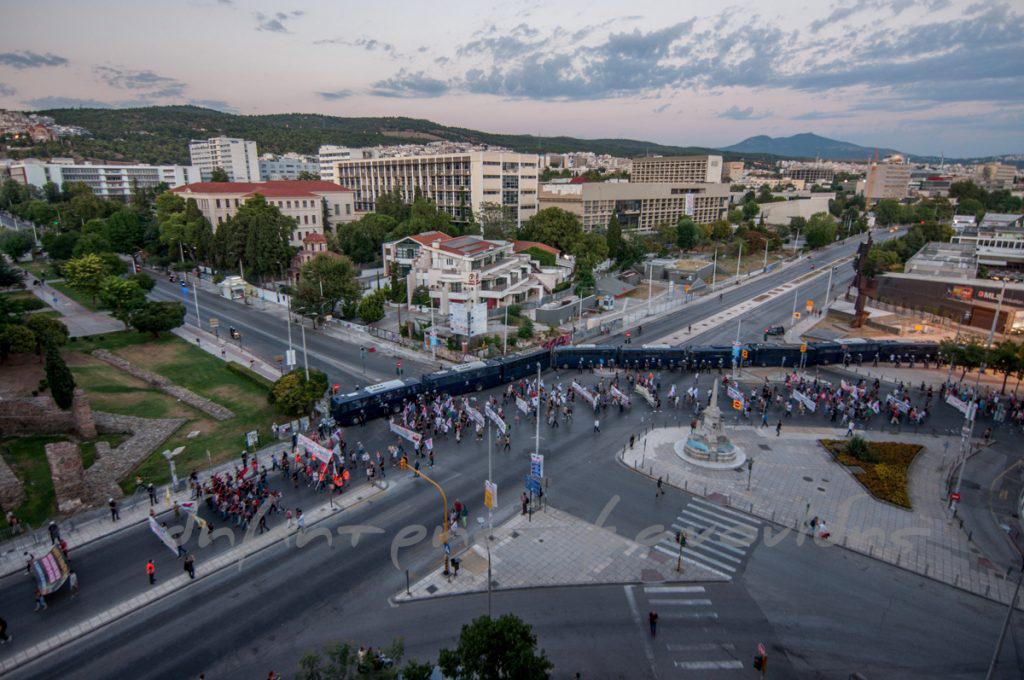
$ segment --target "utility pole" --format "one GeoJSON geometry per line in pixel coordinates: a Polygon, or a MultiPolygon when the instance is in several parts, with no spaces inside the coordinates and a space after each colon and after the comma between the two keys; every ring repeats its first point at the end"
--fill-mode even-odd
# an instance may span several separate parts
{"type": "Polygon", "coordinates": [[[1020,573],[1018,577],[1014,593],[1010,601],[1006,616],[1003,623],[997,642],[986,676],[986,680],[991,680],[994,676],[994,674],[1005,638],[1018,597],[1024,578],[1024,564],[1022,564],[1020,573]]]}
{"type": "Polygon", "coordinates": [[[743,244],[741,240],[739,244],[739,249],[737,261],[736,278],[738,282],[740,275],[740,270],[742,255],[743,244]]]}
{"type": "MultiPolygon", "coordinates": [[[[505,307],[504,321],[503,330],[503,356],[505,356],[507,352],[507,346],[508,312],[508,304],[505,307]]],[[[431,344],[431,345],[433,349],[433,344],[431,344]]]]}
{"type": "MultiPolygon", "coordinates": [[[[648,263],[649,268],[648,287],[648,316],[651,311],[653,272],[653,262],[648,263]]],[[[581,319],[582,322],[582,316],[581,319]]]]}
{"type": "Polygon", "coordinates": [[[541,412],[541,399],[540,392],[541,368],[539,361],[537,364],[537,395],[536,418],[535,443],[535,453],[539,454],[539,435],[541,412]]]}
{"type": "MultiPolygon", "coordinates": [[[[736,337],[734,343],[734,352],[738,352],[740,345],[740,335],[742,320],[742,316],[737,318],[737,328],[736,337]]],[[[732,381],[733,379],[734,383],[737,379],[737,366],[741,359],[739,355],[733,359],[732,381]]]]}
{"type": "Polygon", "coordinates": [[[830,296],[832,284],[833,276],[835,270],[835,266],[832,266],[830,269],[824,305],[826,312],[830,304],[830,296]]]}
{"type": "Polygon", "coordinates": [[[713,263],[712,288],[714,292],[716,284],[717,264],[717,254],[718,246],[716,245],[714,253],[713,263]]]}
{"type": "Polygon", "coordinates": [[[791,317],[791,327],[795,326],[796,318],[796,310],[797,306],[798,294],[799,287],[798,286],[794,288],[794,292],[793,305],[791,317]]]}
{"type": "Polygon", "coordinates": [[[308,355],[306,347],[306,342],[304,328],[304,324],[300,322],[302,340],[303,356],[304,361],[305,377],[308,384],[309,381],[308,355]]]}
{"type": "Polygon", "coordinates": [[[767,272],[768,247],[768,242],[766,238],[766,240],[764,254],[763,272],[767,272]]]}
{"type": "Polygon", "coordinates": [[[197,320],[197,329],[201,330],[202,328],[201,319],[198,302],[198,295],[197,293],[199,277],[197,276],[193,284],[193,288],[195,309],[197,320]]]}

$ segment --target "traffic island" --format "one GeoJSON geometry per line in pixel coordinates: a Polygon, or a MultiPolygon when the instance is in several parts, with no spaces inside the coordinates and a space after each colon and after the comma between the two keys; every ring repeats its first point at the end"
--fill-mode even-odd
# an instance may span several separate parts
{"type": "Polygon", "coordinates": [[[490,545],[491,589],[497,590],[584,585],[723,581],[720,575],[685,562],[677,572],[677,561],[652,547],[667,536],[664,527],[656,527],[632,540],[609,530],[548,506],[543,510],[529,515],[520,514],[494,529],[493,540],[489,540],[486,528],[469,537],[470,546],[455,555],[460,566],[455,573],[445,577],[440,567],[392,597],[397,602],[484,592],[488,589],[488,545],[490,545]]]}
{"type": "Polygon", "coordinates": [[[760,538],[769,546],[780,540],[779,533],[794,533],[801,542],[811,542],[820,548],[843,547],[1002,603],[1009,602],[1015,584],[980,551],[948,509],[948,481],[959,450],[959,438],[863,431],[860,436],[876,448],[883,444],[923,447],[907,463],[906,507],[875,498],[855,476],[864,469],[840,464],[819,440],[842,440],[843,429],[786,426],[777,434],[776,428],[730,427],[730,439],[749,454],[748,463],[739,469],[708,469],[686,462],[677,454],[677,443],[689,436],[689,428],[672,427],[655,429],[619,453],[618,460],[633,470],[655,480],[772,522],[760,538]],[[828,527],[827,538],[821,537],[821,521],[828,527]]]}

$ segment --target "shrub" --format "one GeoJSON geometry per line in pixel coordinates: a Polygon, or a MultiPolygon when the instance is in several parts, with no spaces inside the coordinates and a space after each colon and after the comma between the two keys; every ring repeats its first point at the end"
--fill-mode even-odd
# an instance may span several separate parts
{"type": "Polygon", "coordinates": [[[557,293],[568,289],[572,286],[572,282],[568,280],[556,284],[552,290],[553,293],[557,293]]]}
{"type": "Polygon", "coordinates": [[[863,437],[859,436],[853,436],[846,446],[845,453],[850,456],[860,461],[871,463],[877,463],[879,459],[863,437]]]}
{"type": "Polygon", "coordinates": [[[75,384],[72,374],[55,346],[51,343],[46,350],[45,370],[47,382],[50,388],[51,394],[56,404],[62,409],[66,410],[71,407],[74,397],[75,384]]]}
{"type": "Polygon", "coordinates": [[[533,322],[528,318],[524,318],[517,332],[518,337],[524,340],[528,340],[532,338],[534,334],[533,322]]]}

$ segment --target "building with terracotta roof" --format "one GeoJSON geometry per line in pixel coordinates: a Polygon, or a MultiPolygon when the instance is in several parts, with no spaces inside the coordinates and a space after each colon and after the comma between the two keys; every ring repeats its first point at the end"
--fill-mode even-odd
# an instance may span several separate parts
{"type": "MultiPolygon", "coordinates": [[[[561,257],[559,266],[545,267],[525,253],[516,253],[516,243],[469,235],[453,237],[438,231],[430,231],[385,243],[382,248],[385,275],[390,277],[392,270],[408,279],[412,287],[425,286],[428,290],[434,306],[443,314],[448,314],[450,303],[486,303],[489,309],[539,300],[557,284],[572,275],[571,260],[561,257]]],[[[549,250],[559,251],[543,244],[535,244],[549,250]]]]}
{"type": "Polygon", "coordinates": [[[261,195],[285,215],[295,220],[291,243],[297,247],[302,247],[304,238],[309,234],[324,234],[323,218],[325,201],[329,227],[357,219],[353,206],[353,193],[348,189],[333,183],[318,180],[302,181],[281,180],[264,182],[200,182],[177,187],[171,191],[187,199],[194,198],[200,210],[215,230],[221,224],[235,214],[240,206],[257,194],[261,195]]]}

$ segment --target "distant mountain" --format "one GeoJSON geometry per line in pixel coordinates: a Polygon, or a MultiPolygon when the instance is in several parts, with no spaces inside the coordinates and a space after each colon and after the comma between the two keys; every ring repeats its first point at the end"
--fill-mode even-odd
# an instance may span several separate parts
{"type": "MultiPolygon", "coordinates": [[[[847,142],[830,139],[811,133],[801,133],[786,137],[771,137],[763,135],[754,136],[728,147],[723,147],[721,151],[742,154],[770,154],[780,156],[803,158],[818,158],[834,160],[864,160],[874,157],[876,149],[847,142]]],[[[892,149],[878,148],[877,153],[881,157],[901,152],[892,149]]]]}
{"type": "Polygon", "coordinates": [[[427,120],[402,117],[373,117],[353,118],[308,114],[239,115],[192,106],[163,106],[128,109],[95,109],[81,108],[55,109],[37,112],[54,118],[57,123],[84,127],[91,132],[89,136],[68,138],[30,150],[33,155],[67,156],[71,153],[92,159],[125,160],[153,163],[188,163],[188,139],[225,135],[255,140],[260,152],[315,154],[321,144],[368,146],[383,144],[422,143],[434,140],[460,141],[504,146],[523,153],[587,151],[625,157],[649,155],[679,155],[715,152],[708,148],[671,146],[630,139],[583,139],[565,136],[551,137],[494,133],[447,126],[427,120]]]}

